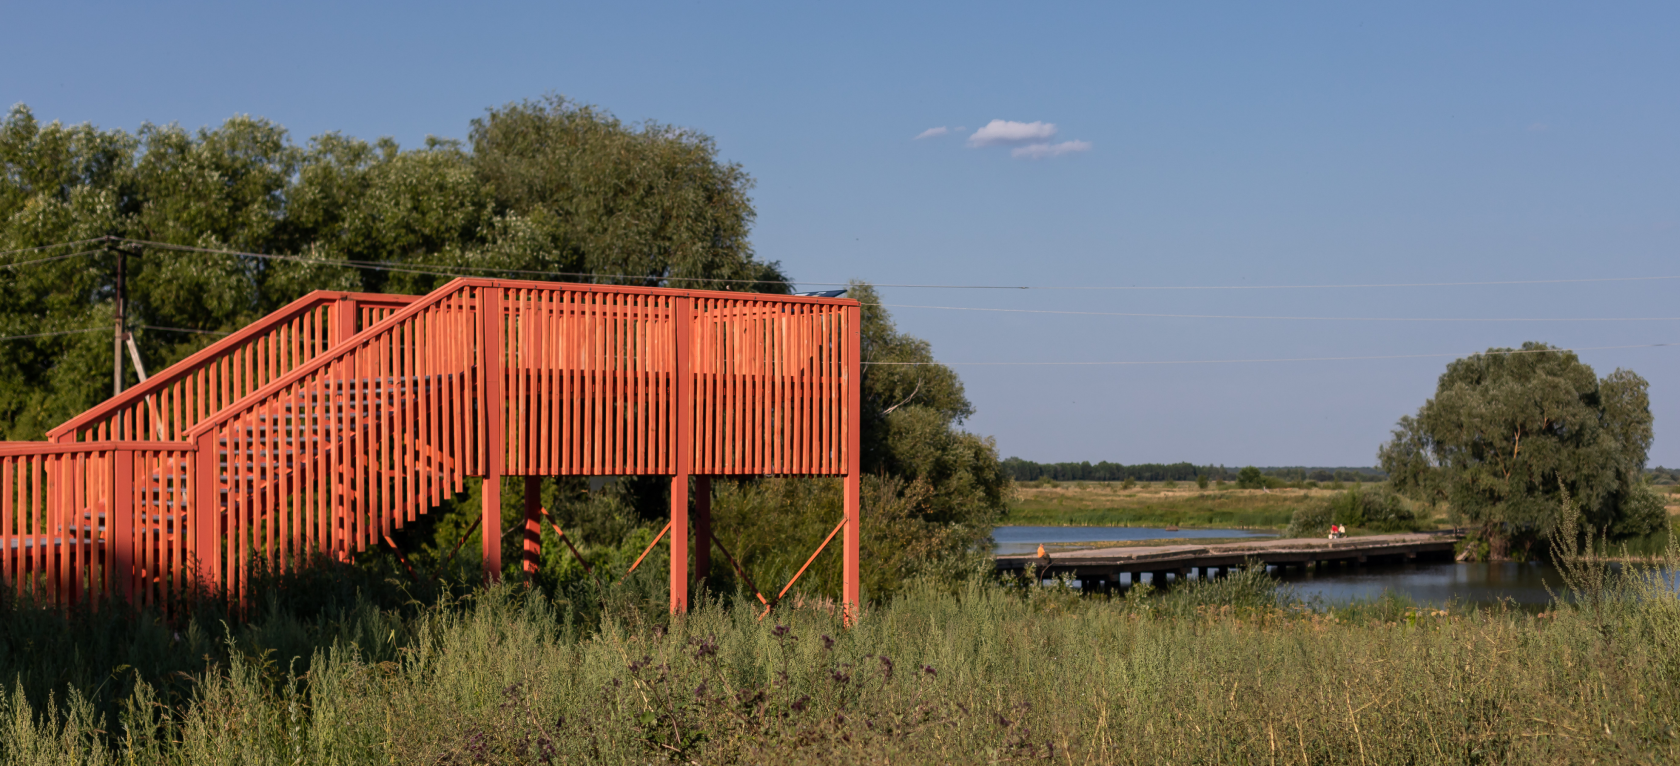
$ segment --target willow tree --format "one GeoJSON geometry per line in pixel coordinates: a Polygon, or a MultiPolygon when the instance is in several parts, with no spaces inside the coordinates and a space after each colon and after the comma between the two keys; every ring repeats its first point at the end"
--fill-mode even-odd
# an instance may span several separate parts
{"type": "Polygon", "coordinates": [[[1430,503],[1446,503],[1452,515],[1477,528],[1498,557],[1514,542],[1520,545],[1554,529],[1564,490],[1580,504],[1586,523],[1616,538],[1655,532],[1665,520],[1661,503],[1643,483],[1642,475],[1653,432],[1646,380],[1621,368],[1601,379],[1571,351],[1531,342],[1516,350],[1499,348],[1451,362],[1438,381],[1436,393],[1412,416],[1404,417],[1377,456],[1396,489],[1430,503]]]}

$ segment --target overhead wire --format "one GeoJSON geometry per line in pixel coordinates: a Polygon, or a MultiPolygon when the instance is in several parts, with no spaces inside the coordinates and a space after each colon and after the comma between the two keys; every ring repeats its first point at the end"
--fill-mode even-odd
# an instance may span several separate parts
{"type": "MultiPolygon", "coordinates": [[[[0,341],[4,341],[48,337],[95,332],[109,332],[113,330],[110,326],[101,327],[7,336],[0,336],[0,341]]],[[[181,328],[161,326],[142,325],[135,328],[151,330],[225,336],[231,334],[227,332],[196,329],[190,328],[181,328]]]]}
{"type": "Polygon", "coordinates": [[[1325,357],[1266,358],[1205,360],[1112,361],[1034,362],[861,362],[866,366],[1145,366],[1299,362],[1352,361],[1460,357],[1484,355],[1506,355],[1667,347],[1680,344],[1674,343],[1581,347],[1571,349],[1551,348],[1545,349],[1416,354],[1325,357]]]}
{"type": "Polygon", "coordinates": [[[224,336],[233,334],[229,332],[186,328],[166,327],[162,326],[142,325],[135,328],[162,331],[201,334],[224,336]]]}
{"type": "Polygon", "coordinates": [[[61,247],[68,247],[95,242],[108,241],[112,238],[105,236],[94,238],[22,248],[0,251],[0,257],[12,255],[51,249],[61,247]]]}
{"type": "Polygon", "coordinates": [[[1445,317],[1372,317],[1263,315],[1172,314],[1168,313],[1112,312],[1025,309],[874,303],[866,304],[890,308],[928,309],[985,312],[1144,318],[1175,318],[1200,319],[1337,321],[1362,322],[1615,322],[1680,321],[1680,317],[1608,317],[1562,318],[1529,317],[1513,318],[1445,317]]]}
{"type": "MultiPolygon", "coordinates": [[[[1242,285],[1007,285],[908,283],[869,283],[874,287],[933,289],[1115,291],[1284,290],[1507,286],[1680,280],[1680,275],[1654,275],[1650,276],[1436,282],[1242,285]]],[[[0,256],[33,250],[98,241],[119,242],[163,249],[229,255],[382,271],[438,276],[469,276],[466,272],[580,277],[596,279],[650,279],[649,275],[605,274],[472,266],[451,266],[422,268],[351,259],[329,259],[181,245],[115,236],[2,252],[0,256]]],[[[686,282],[823,286],[846,286],[852,283],[797,280],[763,280],[668,276],[652,278],[667,282],[686,282]]]]}
{"type": "Polygon", "coordinates": [[[98,328],[91,328],[50,332],[8,336],[0,336],[0,341],[6,341],[58,336],[93,332],[110,331],[111,327],[100,327],[98,328]]]}
{"type": "Polygon", "coordinates": [[[50,262],[105,252],[104,250],[98,249],[94,249],[61,255],[4,264],[0,264],[0,268],[13,268],[50,262]]]}

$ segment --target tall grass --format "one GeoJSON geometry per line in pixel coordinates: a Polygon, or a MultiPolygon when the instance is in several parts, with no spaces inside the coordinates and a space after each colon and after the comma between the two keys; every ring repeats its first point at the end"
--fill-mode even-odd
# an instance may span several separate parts
{"type": "Polygon", "coordinates": [[[14,763],[592,763],[987,762],[1041,760],[1069,763],[1659,763],[1680,759],[1680,607],[1672,590],[1634,576],[1626,582],[1640,593],[1596,614],[1563,604],[1542,616],[1502,611],[1457,612],[1376,605],[1324,612],[1291,605],[1260,572],[1110,599],[981,579],[955,584],[921,580],[847,630],[829,608],[781,608],[764,620],[745,599],[707,597],[685,618],[660,614],[648,582],[587,599],[509,584],[393,609],[346,602],[302,619],[276,606],[245,623],[172,625],[154,616],[79,616],[14,605],[5,622],[4,691],[0,696],[0,755],[14,763]]]}

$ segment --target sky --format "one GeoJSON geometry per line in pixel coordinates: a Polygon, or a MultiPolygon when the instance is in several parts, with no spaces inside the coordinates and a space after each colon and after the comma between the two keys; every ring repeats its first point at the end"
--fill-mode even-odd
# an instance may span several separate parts
{"type": "Polygon", "coordinates": [[[1000,454],[1041,461],[1188,462],[1229,465],[1371,465],[1397,419],[1418,409],[1453,356],[1535,340],[1575,349],[1601,375],[1627,367],[1649,380],[1657,433],[1650,464],[1680,466],[1680,344],[1680,304],[1680,261],[1680,6],[1669,4],[1458,3],[934,4],[528,3],[116,3],[72,1],[49,4],[0,3],[0,102],[28,105],[39,119],[130,129],[149,121],[199,128],[245,113],[284,124],[298,141],[330,131],[418,146],[430,135],[461,138],[485,108],[556,93],[623,117],[697,128],[756,179],[754,250],[809,286],[859,279],[882,285],[1029,286],[1042,289],[881,288],[901,331],[929,340],[939,360],[955,365],[977,410],[964,427],[996,438],[1000,454]],[[1445,286],[1441,284],[1599,279],[1620,281],[1445,286]],[[1518,319],[1546,321],[1367,321],[1373,319],[1518,319]],[[1283,289],[1089,289],[1275,286],[1283,289]]]}

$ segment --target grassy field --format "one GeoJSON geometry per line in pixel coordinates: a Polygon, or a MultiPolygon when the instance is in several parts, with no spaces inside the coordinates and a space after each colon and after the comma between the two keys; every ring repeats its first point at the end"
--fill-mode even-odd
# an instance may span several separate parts
{"type": "Polygon", "coordinates": [[[1018,484],[1017,494],[1003,523],[1013,525],[1071,526],[1159,526],[1279,529],[1287,526],[1294,511],[1309,501],[1319,500],[1346,490],[1312,489],[1240,490],[1232,488],[1203,490],[1188,482],[1172,489],[1159,484],[1141,484],[1129,490],[1116,482],[1065,482],[1054,485],[1018,484]]]}
{"type": "Polygon", "coordinates": [[[1282,601],[1262,572],[1155,593],[1143,587],[1122,598],[1082,597],[1069,590],[987,582],[918,585],[848,629],[825,607],[783,608],[761,622],[752,603],[710,601],[685,618],[671,619],[637,593],[615,593],[605,610],[507,585],[434,606],[391,611],[359,603],[304,619],[272,608],[230,632],[208,619],[181,625],[87,614],[74,626],[55,613],[12,606],[1,623],[0,668],[11,680],[0,698],[0,759],[8,763],[230,764],[235,763],[969,763],[1041,760],[1058,763],[1661,763],[1680,759],[1680,602],[1667,590],[1532,614],[1423,609],[1392,599],[1317,613],[1282,601]]]}

